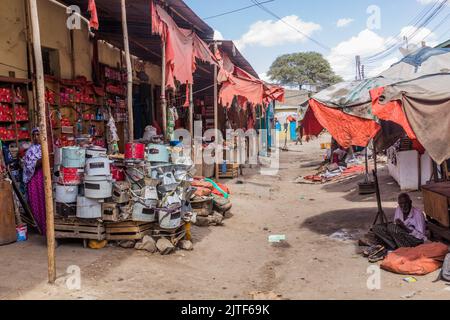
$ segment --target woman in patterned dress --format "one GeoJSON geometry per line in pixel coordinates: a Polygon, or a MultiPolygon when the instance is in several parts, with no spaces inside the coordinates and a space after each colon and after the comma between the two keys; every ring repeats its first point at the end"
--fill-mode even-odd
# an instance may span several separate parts
{"type": "Polygon", "coordinates": [[[42,235],[46,235],[46,211],[45,204],[44,179],[42,165],[42,151],[40,143],[40,134],[39,129],[35,128],[32,132],[32,146],[27,151],[24,160],[23,181],[27,187],[28,200],[35,220],[42,235]]]}

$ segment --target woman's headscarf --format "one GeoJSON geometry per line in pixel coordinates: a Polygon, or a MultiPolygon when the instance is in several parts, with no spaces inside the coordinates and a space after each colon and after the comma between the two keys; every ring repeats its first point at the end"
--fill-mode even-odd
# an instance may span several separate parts
{"type": "MultiPolygon", "coordinates": [[[[42,157],[42,152],[41,145],[39,144],[35,144],[33,143],[29,149],[28,149],[24,158],[23,183],[24,182],[25,184],[29,183],[34,175],[37,161],[41,159],[42,157]]],[[[34,128],[32,131],[32,135],[33,135],[37,132],[38,133],[40,132],[38,128],[34,128]]]]}

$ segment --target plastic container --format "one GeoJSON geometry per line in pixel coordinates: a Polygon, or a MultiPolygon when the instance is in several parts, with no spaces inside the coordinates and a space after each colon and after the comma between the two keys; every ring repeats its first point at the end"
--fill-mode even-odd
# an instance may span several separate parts
{"type": "Polygon", "coordinates": [[[21,242],[29,240],[28,239],[28,229],[26,224],[21,224],[16,227],[17,238],[17,242],[21,242]]]}
{"type": "Polygon", "coordinates": [[[100,202],[84,197],[78,197],[77,200],[77,216],[78,218],[87,219],[94,219],[101,218],[102,214],[102,206],[100,202]]]}

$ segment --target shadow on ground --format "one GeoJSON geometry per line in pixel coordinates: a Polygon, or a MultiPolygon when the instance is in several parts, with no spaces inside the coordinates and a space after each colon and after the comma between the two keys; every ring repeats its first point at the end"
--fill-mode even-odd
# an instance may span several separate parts
{"type": "MultiPolygon", "coordinates": [[[[331,192],[348,193],[343,198],[352,202],[362,202],[373,203],[376,205],[376,194],[366,195],[359,195],[358,183],[365,181],[365,174],[363,174],[344,181],[328,183],[321,188],[327,192],[331,192]]],[[[380,171],[378,176],[382,202],[396,202],[399,194],[401,193],[399,186],[391,176],[387,173],[387,169],[383,168],[380,171]]],[[[413,200],[420,200],[421,194],[419,191],[409,192],[413,200]]],[[[370,177],[371,181],[373,180],[372,174],[370,177]]]]}
{"type": "MultiPolygon", "coordinates": [[[[370,208],[355,208],[330,211],[308,218],[301,224],[300,228],[306,228],[313,232],[323,235],[329,235],[340,230],[345,229],[351,232],[354,231],[364,231],[369,230],[376,217],[377,211],[376,207],[372,207],[370,208]]],[[[394,214],[394,210],[390,209],[385,211],[385,212],[391,221],[394,214]]]]}

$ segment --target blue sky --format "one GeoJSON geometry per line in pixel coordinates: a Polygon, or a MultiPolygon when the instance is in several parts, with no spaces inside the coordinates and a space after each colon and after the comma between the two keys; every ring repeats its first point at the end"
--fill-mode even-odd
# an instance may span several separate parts
{"type": "MultiPolygon", "coordinates": [[[[401,31],[405,35],[416,34],[410,43],[420,43],[424,37],[429,46],[450,39],[450,6],[448,6],[425,28],[418,30],[411,25],[411,21],[424,10],[432,7],[433,3],[440,0],[301,0],[275,0],[264,5],[286,21],[322,44],[327,48],[319,46],[291,28],[257,7],[253,7],[243,11],[220,17],[205,20],[211,27],[220,32],[225,39],[236,40],[239,48],[254,67],[256,71],[264,77],[274,59],[281,54],[303,51],[318,51],[328,58],[336,72],[348,79],[354,76],[354,56],[359,54],[365,57],[382,50],[394,43],[400,43],[402,37],[391,39],[401,31]],[[375,5],[380,9],[379,20],[375,10],[372,15],[367,13],[368,8],[375,5]],[[368,26],[367,21],[380,22],[379,27],[375,23],[368,26]],[[433,28],[442,22],[441,26],[433,31],[433,28]],[[340,27],[336,26],[341,19],[340,27]]],[[[208,17],[247,6],[252,5],[251,0],[186,0],[187,4],[202,18],[208,17]]],[[[369,74],[379,73],[402,56],[397,49],[389,56],[366,65],[369,74]]]]}

